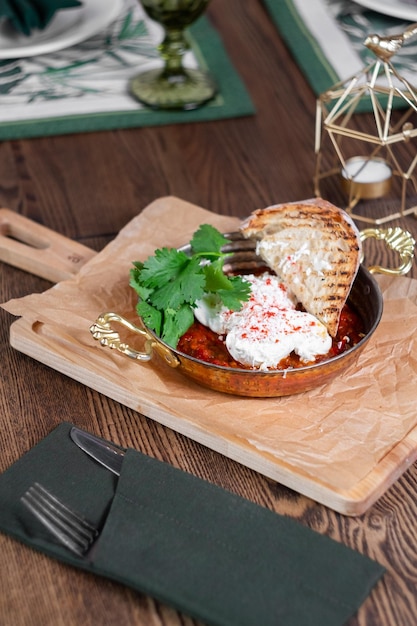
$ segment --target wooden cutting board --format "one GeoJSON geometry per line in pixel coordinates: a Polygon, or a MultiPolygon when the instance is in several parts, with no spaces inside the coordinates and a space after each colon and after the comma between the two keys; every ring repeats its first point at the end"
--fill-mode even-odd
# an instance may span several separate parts
{"type": "MultiPolygon", "coordinates": [[[[330,484],[307,472],[295,462],[290,463],[260,449],[241,437],[237,431],[221,431],[217,424],[199,419],[199,407],[195,402],[185,403],[162,401],[157,391],[153,394],[148,378],[147,388],[130,384],[112,368],[106,350],[99,350],[97,346],[65,333],[58,326],[38,323],[33,324],[22,317],[11,325],[10,340],[12,346],[23,353],[152,419],[268,477],[345,515],[360,515],[374,503],[417,458],[417,426],[413,428],[400,440],[396,442],[365,476],[348,489],[334,483],[330,484]]],[[[0,213],[0,257],[12,264],[22,266],[21,257],[27,253],[19,247],[27,245],[25,229],[49,242],[47,246],[33,251],[29,267],[32,272],[50,279],[50,263],[45,262],[45,250],[50,246],[60,257],[59,249],[62,241],[56,242],[54,233],[25,219],[3,209],[0,213]],[[11,231],[15,240],[18,233],[21,242],[12,241],[14,249],[10,253],[10,241],[6,241],[11,231]],[[19,253],[15,262],[17,244],[19,253]]],[[[94,252],[65,239],[64,254],[65,260],[59,263],[61,279],[74,275],[79,267],[94,256],[94,252]],[[74,270],[74,258],[78,259],[74,270]]],[[[209,414],[226,406],[222,400],[225,395],[198,387],[197,392],[199,400],[209,414]]],[[[190,383],[179,374],[169,372],[166,376],[181,377],[175,382],[184,398],[189,393],[190,383]]],[[[241,400],[228,396],[229,408],[240,402],[248,403],[255,412],[258,405],[256,399],[241,400]]]]}
{"type": "Polygon", "coordinates": [[[244,444],[236,438],[219,436],[215,429],[211,431],[200,426],[197,420],[193,422],[192,415],[184,416],[163,407],[157,402],[145,402],[139,388],[137,394],[119,378],[100,376],[86,353],[80,360],[80,347],[75,340],[60,334],[58,328],[50,328],[37,324],[32,326],[23,318],[13,323],[10,330],[10,340],[13,347],[23,353],[134,410],[294,490],[319,502],[340,513],[351,516],[362,515],[417,459],[417,426],[382,459],[378,462],[370,473],[352,489],[345,490],[330,486],[306,474],[301,468],[291,465],[244,444]]]}

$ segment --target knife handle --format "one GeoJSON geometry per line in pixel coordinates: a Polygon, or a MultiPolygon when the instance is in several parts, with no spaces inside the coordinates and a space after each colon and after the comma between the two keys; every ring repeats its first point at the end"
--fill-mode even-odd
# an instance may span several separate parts
{"type": "Polygon", "coordinates": [[[95,256],[95,251],[13,211],[3,208],[0,212],[0,260],[18,268],[55,283],[70,278],[76,274],[85,263],[95,256]]]}

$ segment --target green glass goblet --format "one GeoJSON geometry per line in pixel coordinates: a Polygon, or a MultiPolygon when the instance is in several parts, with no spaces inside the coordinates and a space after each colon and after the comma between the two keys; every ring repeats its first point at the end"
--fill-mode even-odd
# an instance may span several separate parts
{"type": "Polygon", "coordinates": [[[165,32],[164,38],[158,49],[164,64],[163,69],[146,71],[133,78],[130,82],[130,93],[142,103],[154,109],[181,110],[190,110],[201,106],[213,98],[217,92],[217,87],[209,73],[199,69],[192,69],[183,67],[183,57],[189,47],[184,31],[190,25],[204,12],[210,0],[139,0],[149,17],[162,25],[165,32]]]}

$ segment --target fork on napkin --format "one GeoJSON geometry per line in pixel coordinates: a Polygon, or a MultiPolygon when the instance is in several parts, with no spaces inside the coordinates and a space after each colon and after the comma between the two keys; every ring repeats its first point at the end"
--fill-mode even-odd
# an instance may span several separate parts
{"type": "Polygon", "coordinates": [[[27,36],[31,35],[33,30],[37,29],[42,30],[48,25],[57,11],[64,9],[78,7],[83,4],[78,0],[0,0],[0,19],[5,18],[13,27],[17,31],[27,36]]]}
{"type": "Polygon", "coordinates": [[[122,583],[213,626],[273,626],[280,624],[287,626],[342,626],[364,601],[385,571],[374,561],[298,523],[187,473],[132,449],[126,450],[120,475],[116,476],[84,453],[70,439],[71,424],[62,423],[0,476],[0,530],[28,545],[66,563],[122,583]],[[22,503],[21,499],[36,480],[100,530],[92,552],[85,556],[77,556],[62,545],[22,503]]]}

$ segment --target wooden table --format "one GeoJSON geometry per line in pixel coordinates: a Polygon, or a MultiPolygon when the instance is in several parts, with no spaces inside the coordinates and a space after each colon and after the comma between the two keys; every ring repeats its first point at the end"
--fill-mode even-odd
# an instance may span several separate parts
{"type": "MultiPolygon", "coordinates": [[[[0,146],[0,204],[100,251],[126,223],[155,198],[172,194],[218,213],[243,217],[256,208],[279,202],[313,197],[315,98],[262,5],[258,0],[214,0],[208,13],[223,38],[229,54],[251,94],[257,111],[255,116],[231,120],[3,142],[0,146]]],[[[10,348],[8,330],[14,318],[1,309],[1,384],[0,471],[8,467],[63,420],[72,421],[89,430],[127,446],[131,446],[243,496],[278,513],[291,516],[306,525],[378,560],[388,571],[382,580],[348,626],[409,626],[417,620],[417,558],[415,524],[417,516],[417,468],[414,464],[364,516],[346,518],[152,421],[10,348]]],[[[196,624],[193,620],[124,587],[66,567],[1,535],[0,596],[0,622],[6,626],[111,625],[115,624],[172,626],[196,624]]],[[[1,301],[48,289],[51,283],[2,263],[1,268],[1,301]]],[[[401,225],[417,236],[417,222],[412,215],[389,225],[401,225]]],[[[335,188],[333,202],[343,202],[335,188]]],[[[370,116],[363,116],[365,128],[370,116]]],[[[415,266],[410,276],[417,276],[415,266]]]]}

